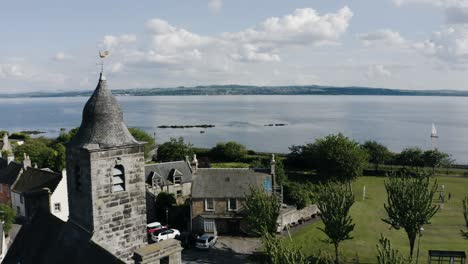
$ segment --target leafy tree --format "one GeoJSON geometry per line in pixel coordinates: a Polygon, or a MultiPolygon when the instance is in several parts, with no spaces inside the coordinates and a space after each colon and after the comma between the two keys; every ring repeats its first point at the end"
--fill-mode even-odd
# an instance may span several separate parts
{"type": "Polygon", "coordinates": [[[146,144],[144,146],[144,152],[145,158],[148,158],[149,154],[149,152],[155,149],[156,147],[155,139],[151,135],[144,131],[138,128],[129,128],[129,130],[133,137],[137,140],[142,142],[146,142],[146,144]]]}
{"type": "Polygon", "coordinates": [[[289,181],[284,183],[283,188],[284,186],[284,199],[288,204],[292,204],[296,205],[297,209],[301,209],[304,208],[311,203],[311,198],[312,196],[311,189],[308,184],[301,184],[297,182],[291,181],[289,181]]]}
{"type": "Polygon", "coordinates": [[[426,224],[430,224],[430,220],[440,207],[433,205],[433,196],[437,189],[437,181],[431,187],[429,175],[421,171],[417,177],[412,177],[394,174],[389,177],[385,182],[388,200],[384,207],[387,213],[387,218],[382,220],[390,225],[397,230],[403,228],[407,234],[410,247],[410,256],[413,256],[414,243],[421,227],[426,224]]]}
{"type": "Polygon", "coordinates": [[[440,167],[449,165],[451,162],[450,155],[446,153],[440,151],[436,149],[432,150],[428,150],[423,153],[422,157],[424,161],[425,166],[433,168],[433,172],[434,172],[436,167],[440,167]]]}
{"type": "Polygon", "coordinates": [[[60,151],[60,147],[55,148],[51,147],[52,143],[53,145],[52,140],[45,138],[42,137],[38,138],[32,138],[26,141],[23,145],[19,146],[14,149],[14,154],[16,158],[20,161],[22,161],[25,153],[30,156],[32,163],[37,165],[42,168],[49,168],[55,171],[61,171],[63,167],[59,165],[64,164],[64,160],[62,160],[58,151],[60,151]]]}
{"type": "Polygon", "coordinates": [[[11,229],[16,217],[16,212],[9,206],[5,204],[0,204],[0,219],[4,222],[3,227],[4,230],[7,234],[10,230],[11,229]]]}
{"type": "Polygon", "coordinates": [[[167,222],[167,218],[166,211],[168,211],[176,204],[176,200],[173,194],[168,193],[164,192],[160,192],[157,196],[155,200],[156,214],[156,219],[160,221],[162,223],[168,224],[167,222]]]}
{"type": "MultiPolygon", "coordinates": [[[[464,219],[465,223],[465,227],[468,227],[468,196],[465,196],[464,200],[462,200],[463,212],[464,219]]],[[[462,235],[463,236],[468,239],[468,232],[466,232],[462,230],[460,230],[460,231],[462,235]]]]}
{"type": "Polygon", "coordinates": [[[392,248],[390,240],[389,240],[381,234],[381,236],[379,240],[379,244],[377,246],[378,255],[377,256],[377,263],[380,264],[408,264],[411,262],[407,260],[402,256],[401,256],[398,250],[392,248]]]}
{"type": "Polygon", "coordinates": [[[185,159],[186,156],[192,156],[193,154],[192,144],[188,143],[185,143],[183,138],[179,137],[178,139],[172,138],[169,141],[162,144],[158,147],[157,154],[158,160],[162,162],[181,160],[185,159]]]}
{"type": "Polygon", "coordinates": [[[361,175],[364,168],[367,162],[367,153],[361,148],[357,142],[351,140],[339,133],[338,135],[330,135],[324,138],[315,140],[315,158],[317,171],[323,176],[341,181],[345,181],[352,180],[361,175]]]}
{"type": "Polygon", "coordinates": [[[247,151],[246,147],[241,144],[238,143],[233,141],[232,141],[225,143],[223,142],[217,143],[217,145],[210,150],[210,154],[215,160],[224,161],[240,161],[247,155],[247,151]]]}
{"type": "Polygon", "coordinates": [[[286,182],[287,180],[287,176],[284,167],[283,163],[281,160],[277,160],[276,162],[275,171],[277,184],[282,184],[286,182]]]}
{"type": "Polygon", "coordinates": [[[79,127],[77,127],[72,129],[67,132],[64,130],[63,129],[57,138],[56,141],[57,143],[61,143],[63,144],[68,142],[75,136],[78,131],[79,127]]]}
{"type": "Polygon", "coordinates": [[[368,153],[369,161],[369,162],[374,164],[375,166],[375,170],[378,170],[379,166],[379,165],[387,163],[391,158],[393,154],[389,151],[387,147],[375,141],[366,141],[366,142],[360,146],[368,153]]]}
{"type": "Polygon", "coordinates": [[[250,189],[250,193],[246,195],[244,203],[244,207],[247,211],[247,215],[246,219],[254,233],[261,236],[266,233],[273,234],[277,231],[277,221],[279,216],[279,212],[281,207],[278,197],[266,192],[262,189],[259,189],[251,187],[250,189]]]}
{"type": "Polygon", "coordinates": [[[301,169],[314,169],[313,165],[315,164],[315,153],[316,153],[314,144],[309,143],[304,145],[294,145],[289,148],[290,152],[287,156],[285,162],[288,167],[296,168],[301,169]]]}
{"type": "Polygon", "coordinates": [[[263,245],[265,246],[265,250],[271,264],[304,264],[308,263],[307,259],[301,251],[297,249],[290,245],[290,246],[286,245],[281,239],[274,235],[270,234],[267,231],[262,238],[263,245]]]}
{"type": "Polygon", "coordinates": [[[321,213],[321,218],[325,228],[318,228],[328,236],[327,242],[333,244],[335,248],[335,263],[339,264],[339,243],[345,240],[352,239],[350,234],[354,229],[355,225],[352,220],[351,216],[349,215],[351,206],[354,204],[355,199],[349,184],[333,183],[329,182],[318,186],[316,192],[317,205],[321,213]]]}
{"type": "Polygon", "coordinates": [[[420,148],[416,147],[411,147],[413,148],[407,148],[400,152],[402,153],[397,154],[396,159],[397,164],[400,165],[412,167],[420,167],[424,166],[424,163],[423,152],[420,148]]]}

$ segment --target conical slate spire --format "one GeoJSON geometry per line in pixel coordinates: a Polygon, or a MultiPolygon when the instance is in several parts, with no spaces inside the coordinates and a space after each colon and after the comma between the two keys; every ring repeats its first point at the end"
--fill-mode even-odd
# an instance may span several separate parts
{"type": "Polygon", "coordinates": [[[82,121],[81,125],[77,133],[73,138],[70,143],[71,146],[77,146],[90,149],[103,148],[108,148],[127,145],[138,144],[138,142],[133,138],[123,120],[123,114],[118,102],[107,87],[107,82],[101,72],[98,84],[93,94],[84,107],[82,121]]]}

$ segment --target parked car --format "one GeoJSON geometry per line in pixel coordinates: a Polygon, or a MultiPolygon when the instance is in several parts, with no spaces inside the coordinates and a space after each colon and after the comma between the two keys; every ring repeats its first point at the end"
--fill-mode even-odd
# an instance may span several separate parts
{"type": "Polygon", "coordinates": [[[163,226],[160,222],[154,222],[147,224],[147,233],[150,234],[154,233],[156,231],[167,228],[167,226],[163,226]]]}
{"type": "Polygon", "coordinates": [[[218,238],[216,235],[212,234],[205,234],[196,239],[196,248],[203,249],[208,249],[213,247],[216,243],[218,238]]]}
{"type": "Polygon", "coordinates": [[[155,231],[155,232],[151,234],[151,238],[154,242],[158,242],[172,238],[176,238],[180,236],[180,232],[176,229],[160,229],[162,230],[155,231]]]}

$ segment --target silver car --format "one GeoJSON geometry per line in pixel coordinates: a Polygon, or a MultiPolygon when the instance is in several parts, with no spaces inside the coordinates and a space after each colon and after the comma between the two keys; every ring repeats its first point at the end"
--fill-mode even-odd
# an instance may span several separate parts
{"type": "Polygon", "coordinates": [[[213,247],[216,243],[218,238],[216,235],[212,234],[205,234],[197,238],[196,243],[196,248],[203,249],[208,249],[213,247]]]}

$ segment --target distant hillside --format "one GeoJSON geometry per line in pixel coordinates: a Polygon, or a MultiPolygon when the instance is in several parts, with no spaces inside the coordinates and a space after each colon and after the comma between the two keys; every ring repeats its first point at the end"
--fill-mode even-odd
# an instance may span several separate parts
{"type": "MultiPolygon", "coordinates": [[[[305,86],[255,86],[233,85],[213,85],[209,86],[184,87],[172,88],[137,88],[133,89],[111,90],[115,95],[138,96],[177,96],[200,95],[370,95],[395,96],[468,96],[468,91],[446,90],[406,90],[362,87],[338,87],[313,85],[305,86]]],[[[93,91],[75,91],[73,92],[38,92],[18,94],[0,94],[0,98],[31,97],[62,97],[89,96],[93,91]]]]}

